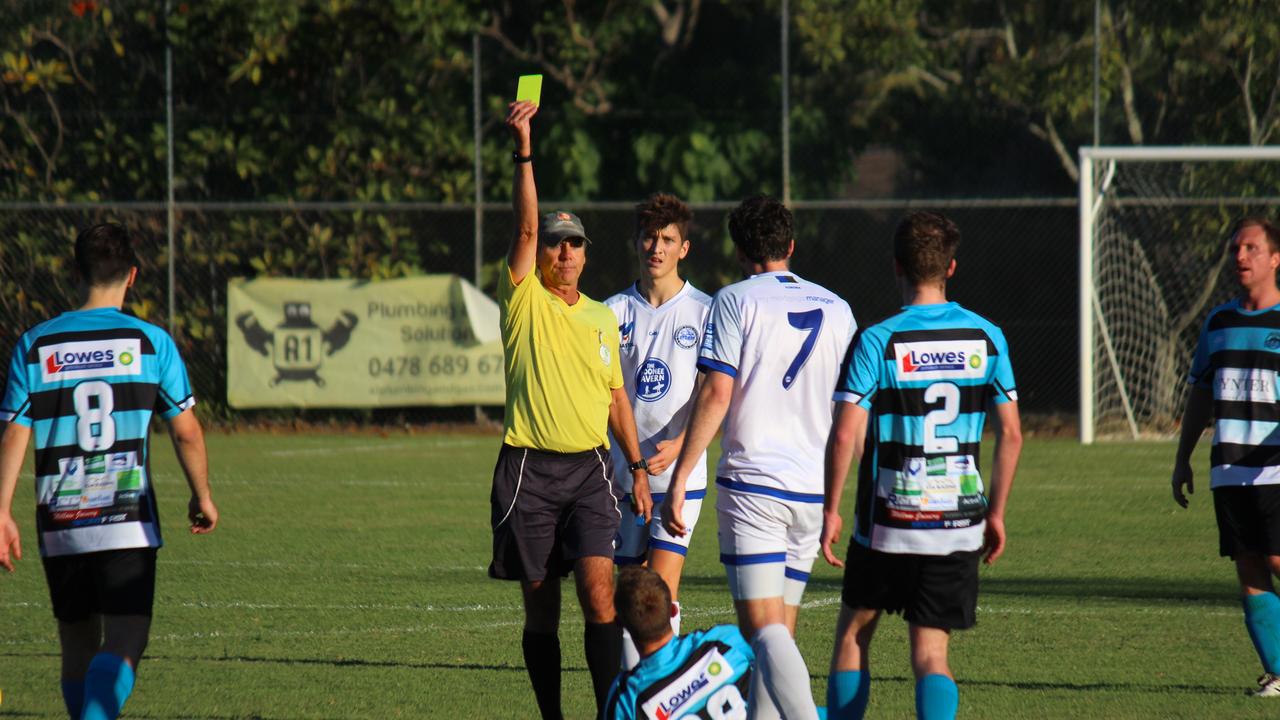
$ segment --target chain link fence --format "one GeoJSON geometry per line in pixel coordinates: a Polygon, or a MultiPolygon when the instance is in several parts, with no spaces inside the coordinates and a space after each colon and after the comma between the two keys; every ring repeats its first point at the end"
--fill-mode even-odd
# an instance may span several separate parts
{"type": "MultiPolygon", "coordinates": [[[[96,222],[117,221],[132,229],[139,243],[141,270],[139,281],[129,298],[128,311],[160,326],[171,325],[207,419],[229,421],[264,416],[264,412],[238,412],[226,404],[226,290],[229,279],[263,277],[384,279],[426,273],[455,273],[476,282],[476,217],[473,206],[339,203],[311,204],[177,204],[175,215],[172,304],[170,298],[166,206],[162,203],[10,204],[0,207],[0,308],[0,342],[7,354],[25,328],[76,306],[80,296],[71,257],[77,231],[96,222]]],[[[895,313],[900,301],[893,276],[890,240],[894,225],[909,209],[934,208],[950,214],[964,233],[957,275],[950,285],[950,295],[1006,329],[1025,413],[1058,416],[1076,411],[1076,212],[1074,199],[1048,200],[803,202],[795,205],[797,244],[792,270],[833,290],[849,301],[861,326],[895,313]]],[[[630,203],[565,204],[580,215],[592,239],[582,290],[600,300],[634,282],[637,270],[633,247],[634,213],[630,203]]],[[[688,279],[709,293],[740,277],[725,222],[733,203],[696,204],[690,256],[681,265],[688,279]]],[[[479,286],[492,297],[512,230],[511,210],[502,204],[484,205],[479,286]]],[[[267,417],[324,417],[324,411],[280,410],[267,417]]],[[[372,410],[360,417],[378,419],[372,410]]]]}

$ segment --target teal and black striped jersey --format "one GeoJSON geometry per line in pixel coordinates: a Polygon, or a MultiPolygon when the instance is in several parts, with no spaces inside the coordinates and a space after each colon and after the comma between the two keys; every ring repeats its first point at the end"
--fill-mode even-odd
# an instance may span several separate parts
{"type": "Polygon", "coordinates": [[[602,716],[606,720],[675,720],[682,718],[705,720],[720,718],[745,718],[754,654],[736,626],[722,625],[673,638],[665,645],[633,668],[620,674],[613,683],[602,716]]]}
{"type": "Polygon", "coordinates": [[[977,460],[988,404],[1016,401],[1017,397],[1006,340],[997,326],[954,303],[905,306],[901,312],[859,334],[852,345],[834,400],[859,405],[870,412],[866,446],[860,462],[854,539],[859,543],[882,552],[939,555],[975,550],[981,546],[987,505],[977,460]]]}
{"type": "Polygon", "coordinates": [[[1277,373],[1280,369],[1280,305],[1255,311],[1241,309],[1239,298],[1212,309],[1203,325],[1188,377],[1188,383],[1212,389],[1215,426],[1211,456],[1211,487],[1280,484],[1280,405],[1277,390],[1277,373]]]}
{"type": "Polygon", "coordinates": [[[159,328],[111,308],[67,312],[24,333],[14,350],[4,397],[0,404],[0,420],[32,428],[36,449],[37,527],[41,554],[48,557],[118,549],[161,546],[161,536],[149,467],[148,430],[153,411],[171,419],[195,404],[185,367],[170,336],[159,328]]]}

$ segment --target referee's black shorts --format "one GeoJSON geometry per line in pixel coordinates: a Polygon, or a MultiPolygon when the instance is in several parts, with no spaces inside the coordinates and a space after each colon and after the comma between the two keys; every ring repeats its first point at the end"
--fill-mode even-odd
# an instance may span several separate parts
{"type": "Polygon", "coordinates": [[[612,560],[621,517],[618,492],[614,486],[609,452],[603,448],[566,454],[516,447],[503,444],[495,468],[491,496],[491,524],[493,532],[493,556],[488,575],[498,579],[537,581],[567,575],[579,558],[599,556],[612,560]]]}
{"type": "Polygon", "coordinates": [[[883,610],[892,614],[901,613],[908,623],[947,630],[967,629],[975,625],[978,590],[978,568],[980,551],[962,551],[939,556],[887,553],[867,548],[855,540],[851,540],[845,568],[842,601],[847,607],[883,610]]]}
{"type": "Polygon", "coordinates": [[[156,574],[156,548],[136,548],[42,558],[54,613],[59,621],[71,623],[87,620],[92,615],[129,615],[152,616],[156,574]]]}
{"type": "Polygon", "coordinates": [[[1220,556],[1235,558],[1237,553],[1243,552],[1261,555],[1280,555],[1280,485],[1256,485],[1252,486],[1224,486],[1213,489],[1214,506],[1219,530],[1220,556]]]}

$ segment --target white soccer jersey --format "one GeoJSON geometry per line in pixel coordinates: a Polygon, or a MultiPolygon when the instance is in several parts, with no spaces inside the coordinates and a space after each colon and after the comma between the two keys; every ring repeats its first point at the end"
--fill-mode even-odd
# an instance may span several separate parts
{"type": "MultiPolygon", "coordinates": [[[[675,296],[655,309],[639,294],[635,285],[607,299],[605,303],[615,314],[619,323],[621,364],[626,388],[632,403],[642,457],[652,457],[658,442],[676,437],[683,431],[692,408],[692,396],[697,375],[698,349],[710,312],[711,298],[687,282],[675,296]]],[[[632,477],[619,443],[611,440],[611,452],[615,468],[615,477],[624,490],[630,493],[632,477]]],[[[706,456],[704,452],[687,481],[686,491],[706,490],[706,456]]],[[[651,493],[665,494],[674,470],[674,462],[664,473],[650,477],[651,493]]]]}
{"type": "Polygon", "coordinates": [[[789,501],[822,502],[824,451],[832,421],[831,393],[856,327],[850,305],[833,293],[786,270],[760,274],[723,288],[713,299],[711,319],[701,345],[699,368],[726,373],[734,378],[733,393],[722,436],[722,453],[717,472],[717,483],[734,491],[758,493],[789,501]]]}

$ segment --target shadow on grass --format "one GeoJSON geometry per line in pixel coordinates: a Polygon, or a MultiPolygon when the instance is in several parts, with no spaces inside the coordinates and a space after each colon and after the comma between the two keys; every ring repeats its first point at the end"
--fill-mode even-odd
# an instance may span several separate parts
{"type": "MultiPolygon", "coordinates": [[[[957,681],[960,687],[978,687],[1033,691],[1162,693],[1174,692],[1178,693],[1219,696],[1246,696],[1245,686],[1235,687],[1189,684],[1169,684],[1122,682],[1084,682],[1078,683],[1064,682],[1010,681],[972,679],[960,676],[957,681]]],[[[873,682],[884,681],[914,686],[916,681],[912,676],[875,676],[873,682]]]]}
{"type": "MultiPolygon", "coordinates": [[[[997,577],[983,576],[979,584],[982,596],[1009,598],[1018,597],[1043,600],[1066,599],[1074,603],[1087,602],[1092,599],[1134,601],[1156,603],[1192,603],[1206,606],[1235,608],[1239,606],[1238,592],[1229,569],[1225,568],[1222,580],[1202,581],[1165,577],[1067,577],[1053,578],[997,577]]],[[[716,575],[685,575],[681,580],[682,587],[721,588],[728,592],[725,577],[716,575]]],[[[844,584],[841,578],[812,578],[808,584],[808,591],[840,593],[844,584]]]]}

